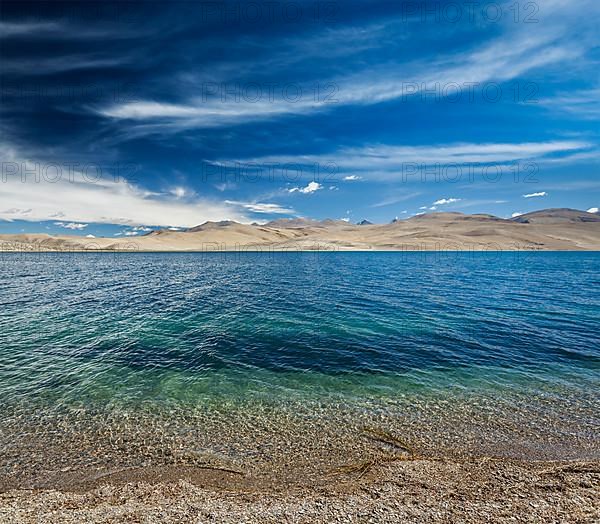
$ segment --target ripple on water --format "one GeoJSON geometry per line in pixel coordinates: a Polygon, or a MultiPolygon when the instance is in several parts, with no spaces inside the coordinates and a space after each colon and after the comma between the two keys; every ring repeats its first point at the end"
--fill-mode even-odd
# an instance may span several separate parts
{"type": "Polygon", "coordinates": [[[365,425],[396,432],[429,452],[456,451],[553,458],[597,457],[598,399],[600,352],[600,300],[593,286],[600,269],[598,253],[470,253],[429,256],[422,253],[236,254],[137,254],[6,254],[1,258],[3,301],[0,323],[3,341],[0,351],[0,398],[4,415],[0,423],[1,473],[23,476],[39,470],[46,476],[66,468],[161,464],[194,464],[214,457],[257,470],[290,471],[290,463],[306,471],[373,452],[373,443],[364,437],[365,425]]]}

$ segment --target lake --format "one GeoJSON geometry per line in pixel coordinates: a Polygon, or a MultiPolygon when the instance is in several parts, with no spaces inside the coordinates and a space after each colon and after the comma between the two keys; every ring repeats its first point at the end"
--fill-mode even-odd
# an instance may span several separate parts
{"type": "Polygon", "coordinates": [[[15,485],[53,485],[68,471],[95,471],[114,467],[215,464],[262,474],[316,475],[369,453],[373,443],[364,432],[376,430],[400,436],[421,454],[461,454],[560,459],[598,458],[600,362],[600,253],[457,253],[354,253],[80,253],[7,253],[0,255],[2,290],[0,366],[0,465],[0,474],[15,485]]]}

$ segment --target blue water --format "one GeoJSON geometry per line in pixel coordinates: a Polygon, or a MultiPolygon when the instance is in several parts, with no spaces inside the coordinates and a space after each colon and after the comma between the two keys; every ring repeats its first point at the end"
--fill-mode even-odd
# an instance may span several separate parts
{"type": "MultiPolygon", "coordinates": [[[[597,445],[600,355],[600,253],[370,253],[30,254],[0,255],[2,302],[0,314],[0,405],[6,415],[0,425],[13,467],[27,467],[26,446],[46,446],[72,431],[97,439],[117,419],[136,416],[137,428],[147,424],[177,435],[196,430],[205,440],[204,447],[211,447],[213,425],[238,427],[241,432],[267,439],[270,432],[316,427],[334,433],[353,418],[392,428],[404,428],[418,420],[431,441],[456,433],[444,446],[457,446],[460,441],[492,447],[501,441],[526,451],[554,450],[550,456],[594,454],[597,445]]],[[[113,447],[103,447],[107,460],[113,447]]]]}

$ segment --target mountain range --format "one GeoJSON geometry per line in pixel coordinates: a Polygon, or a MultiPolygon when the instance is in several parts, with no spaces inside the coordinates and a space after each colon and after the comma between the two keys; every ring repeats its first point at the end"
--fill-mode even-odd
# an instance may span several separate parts
{"type": "Polygon", "coordinates": [[[121,238],[90,238],[79,236],[54,236],[46,234],[22,234],[0,235],[0,251],[160,251],[301,251],[305,250],[342,251],[400,250],[405,251],[443,251],[592,250],[600,250],[600,214],[562,208],[541,210],[506,219],[486,214],[467,214],[452,212],[422,214],[403,220],[395,220],[388,224],[372,224],[366,220],[353,224],[340,220],[316,220],[303,218],[279,219],[263,224],[243,224],[231,221],[209,222],[181,231],[166,229],[156,230],[140,236],[121,238]]]}

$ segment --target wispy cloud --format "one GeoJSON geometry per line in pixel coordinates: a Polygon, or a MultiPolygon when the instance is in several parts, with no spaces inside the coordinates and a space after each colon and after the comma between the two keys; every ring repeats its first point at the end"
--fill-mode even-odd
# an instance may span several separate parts
{"type": "Polygon", "coordinates": [[[60,33],[64,26],[57,22],[14,22],[0,21],[0,38],[6,38],[18,36],[36,37],[37,36],[49,33],[53,34],[60,33]]]}
{"type": "Polygon", "coordinates": [[[595,89],[580,90],[559,94],[555,96],[543,98],[539,100],[539,104],[553,111],[567,113],[586,120],[597,119],[600,117],[600,88],[593,88],[595,89]]]}
{"type": "MultiPolygon", "coordinates": [[[[91,183],[81,172],[68,176],[64,176],[54,182],[40,176],[39,183],[33,176],[23,182],[21,176],[6,176],[0,195],[0,211],[0,219],[11,220],[43,221],[61,218],[61,223],[97,223],[120,224],[135,226],[144,225],[191,227],[208,220],[235,220],[248,223],[246,216],[236,207],[223,203],[200,198],[181,200],[169,195],[161,195],[122,180],[101,179],[91,183]],[[16,209],[30,211],[27,213],[14,214],[16,209]]],[[[13,148],[0,144],[0,159],[30,169],[35,165],[44,166],[40,160],[26,159],[13,148]]]]}
{"type": "Polygon", "coordinates": [[[125,55],[120,57],[102,53],[92,53],[90,54],[78,54],[39,58],[35,60],[13,59],[3,59],[2,64],[2,70],[4,74],[17,74],[23,76],[31,76],[43,74],[48,74],[63,73],[76,70],[110,68],[121,66],[130,62],[134,58],[125,55]]]}
{"type": "Polygon", "coordinates": [[[98,22],[93,26],[71,23],[66,20],[48,20],[43,22],[27,20],[0,21],[0,39],[18,38],[37,39],[46,39],[50,37],[54,40],[99,40],[108,38],[117,39],[140,37],[148,33],[148,31],[132,25],[120,23],[114,18],[104,23],[98,22]]]}
{"type": "Polygon", "coordinates": [[[298,166],[335,165],[341,173],[349,173],[345,176],[360,176],[365,179],[397,179],[409,171],[414,174],[419,166],[463,166],[472,164],[495,165],[503,165],[526,160],[536,160],[550,158],[554,155],[562,155],[566,158],[573,154],[595,147],[591,142],[569,140],[558,140],[545,142],[507,143],[466,143],[414,146],[392,145],[381,144],[355,148],[342,148],[330,154],[309,155],[274,155],[247,159],[219,160],[219,164],[227,166],[262,165],[294,165],[298,166]]]}
{"type": "Polygon", "coordinates": [[[412,199],[417,197],[422,194],[419,192],[413,192],[411,193],[404,193],[396,195],[392,195],[376,203],[371,205],[371,207],[383,207],[392,205],[412,199]]]}
{"type": "Polygon", "coordinates": [[[246,202],[232,201],[229,200],[224,203],[236,206],[240,206],[245,209],[253,213],[268,214],[295,214],[294,210],[290,208],[287,208],[278,204],[272,203],[246,202]]]}
{"type": "MultiPolygon", "coordinates": [[[[486,82],[504,82],[517,78],[530,71],[551,65],[569,62],[582,57],[595,43],[587,38],[574,39],[568,32],[568,24],[561,21],[560,10],[572,12],[572,7],[555,3],[556,16],[547,18],[544,24],[528,24],[525,31],[520,24],[506,24],[498,37],[484,44],[418,61],[387,61],[379,65],[356,66],[353,71],[319,79],[319,84],[334,86],[335,97],[304,96],[292,100],[280,95],[259,100],[223,101],[217,98],[197,97],[199,87],[187,85],[184,91],[175,94],[178,100],[150,99],[114,104],[98,108],[98,113],[110,119],[129,120],[134,125],[141,122],[158,126],[166,132],[175,132],[186,129],[216,127],[272,119],[288,115],[308,115],[349,105],[370,105],[415,96],[435,85],[479,85],[486,82]]],[[[305,38],[301,46],[306,52],[319,53],[322,59],[334,49],[348,49],[348,34],[362,35],[366,48],[376,47],[378,30],[386,34],[386,24],[371,25],[362,28],[344,28],[326,33],[317,32],[305,38]],[[320,45],[327,40],[327,46],[320,45]]],[[[287,52],[270,58],[266,70],[285,70],[303,54],[288,45],[287,52]]],[[[304,93],[314,93],[314,84],[312,80],[298,85],[304,93]]],[[[149,132],[156,132],[156,126],[144,128],[149,132]]],[[[276,43],[272,47],[276,49],[282,47],[276,43]]]]}

